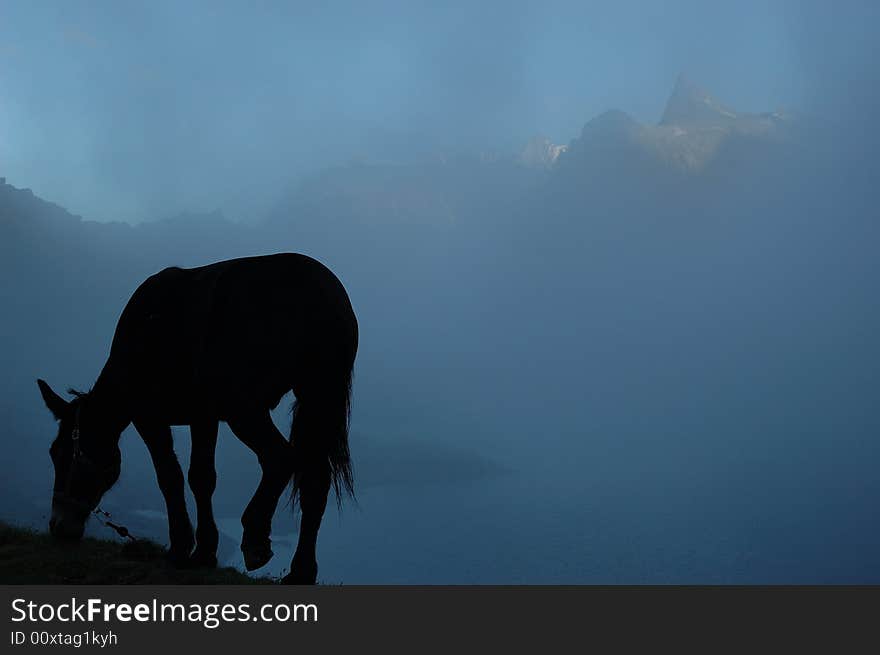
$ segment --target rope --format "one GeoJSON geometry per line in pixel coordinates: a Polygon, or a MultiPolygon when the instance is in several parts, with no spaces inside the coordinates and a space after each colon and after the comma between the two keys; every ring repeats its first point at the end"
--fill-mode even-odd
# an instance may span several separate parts
{"type": "Polygon", "coordinates": [[[111,514],[103,510],[98,506],[94,511],[94,515],[97,517],[98,521],[107,527],[113,529],[120,537],[127,538],[134,542],[136,539],[125,526],[114,523],[110,520],[111,514]]]}

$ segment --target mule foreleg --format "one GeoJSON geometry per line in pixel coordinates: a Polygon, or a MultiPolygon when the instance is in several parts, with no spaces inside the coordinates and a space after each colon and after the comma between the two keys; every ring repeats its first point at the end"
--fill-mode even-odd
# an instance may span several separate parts
{"type": "Polygon", "coordinates": [[[291,478],[292,468],[292,452],[289,443],[276,428],[269,413],[238,417],[227,421],[234,434],[257,455],[262,471],[260,483],[242,515],[243,534],[241,548],[247,570],[253,570],[264,566],[273,556],[270,537],[272,519],[281,495],[291,478]]]}
{"type": "Polygon", "coordinates": [[[215,567],[217,563],[216,554],[219,539],[219,535],[213,514],[212,497],[216,487],[215,455],[217,438],[218,422],[214,420],[192,424],[190,429],[192,442],[188,481],[196,502],[197,513],[196,548],[189,560],[192,565],[202,567],[215,567]]]}
{"type": "Polygon", "coordinates": [[[154,465],[159,486],[165,500],[169,524],[169,558],[174,565],[185,566],[194,545],[194,537],[185,502],[183,473],[173,448],[173,438],[170,426],[148,424],[135,422],[135,426],[148,448],[154,465]]]}

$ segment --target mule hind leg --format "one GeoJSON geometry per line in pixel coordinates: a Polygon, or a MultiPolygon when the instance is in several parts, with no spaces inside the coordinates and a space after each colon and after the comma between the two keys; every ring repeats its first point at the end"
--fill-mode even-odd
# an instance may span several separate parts
{"type": "Polygon", "coordinates": [[[281,495],[291,478],[292,468],[292,452],[289,443],[277,429],[268,412],[257,412],[228,419],[227,423],[235,435],[257,455],[262,471],[260,483],[242,515],[243,534],[241,548],[247,570],[251,571],[264,566],[273,556],[270,537],[272,519],[281,495]]]}
{"type": "Polygon", "coordinates": [[[331,485],[331,470],[327,456],[323,451],[322,441],[327,435],[327,413],[320,403],[304,401],[298,398],[291,431],[295,443],[294,454],[298,475],[297,490],[301,512],[299,537],[290,572],[281,582],[288,584],[316,584],[318,569],[316,554],[317,537],[325,510],[331,485]]]}

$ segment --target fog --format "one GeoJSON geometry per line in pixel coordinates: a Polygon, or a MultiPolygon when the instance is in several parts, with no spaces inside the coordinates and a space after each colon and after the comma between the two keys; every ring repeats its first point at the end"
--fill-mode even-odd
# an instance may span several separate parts
{"type": "Polygon", "coordinates": [[[187,3],[162,1],[129,8],[112,2],[52,3],[3,3],[0,30],[3,162],[11,182],[39,189],[43,195],[94,220],[151,220],[184,211],[220,209],[239,220],[253,220],[285,187],[311,171],[355,158],[402,159],[442,152],[470,152],[518,147],[537,132],[562,142],[574,137],[588,118],[613,106],[654,121],[677,74],[683,70],[748,111],[801,104],[806,72],[801,69],[797,26],[803,3],[771,8],[761,2],[708,6],[704,3],[537,3],[521,2],[383,3],[331,2],[315,7],[307,3],[187,3]]]}
{"type": "MultiPolygon", "coordinates": [[[[101,370],[121,307],[142,279],[168,265],[194,266],[230,257],[282,251],[306,252],[331,266],[347,288],[360,323],[351,440],[359,501],[327,513],[319,541],[320,578],[329,583],[863,583],[880,581],[877,373],[880,358],[877,250],[877,72],[871,56],[876,7],[819,3],[483,3],[478,10],[464,3],[189,5],[157,2],[141,8],[108,3],[0,4],[0,177],[0,302],[3,519],[44,527],[53,479],[47,450],[56,428],[33,383],[40,376],[57,388],[88,388],[101,370]],[[525,144],[538,134],[567,149],[554,155],[523,156],[525,144]]],[[[162,503],[144,445],[131,429],[123,435],[123,474],[101,505],[139,536],[167,539],[162,503]]],[[[223,428],[218,455],[217,509],[223,561],[241,568],[239,517],[259,478],[254,456],[223,428]]],[[[261,574],[286,568],[296,533],[289,506],[275,516],[276,557],[261,574]]],[[[188,431],[175,428],[177,451],[186,467],[188,431]]],[[[273,415],[286,435],[291,397],[273,415]]]]}

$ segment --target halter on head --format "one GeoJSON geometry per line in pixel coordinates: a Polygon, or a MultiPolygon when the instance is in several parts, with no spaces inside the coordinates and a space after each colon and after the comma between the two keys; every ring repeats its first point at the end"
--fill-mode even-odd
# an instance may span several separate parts
{"type": "Polygon", "coordinates": [[[109,475],[115,469],[119,467],[119,462],[113,462],[108,465],[100,465],[85,454],[80,445],[80,403],[77,403],[71,435],[73,450],[71,466],[68,472],[66,485],[64,491],[53,493],[53,499],[66,505],[91,513],[93,509],[90,503],[73,497],[70,492],[73,479],[74,466],[80,469],[89,477],[95,477],[109,475]]]}
{"type": "Polygon", "coordinates": [[[71,434],[71,439],[73,443],[73,459],[76,460],[82,457],[82,453],[79,441],[80,436],[79,423],[81,404],[81,402],[78,402],[76,408],[74,420],[74,423],[71,434]]]}

